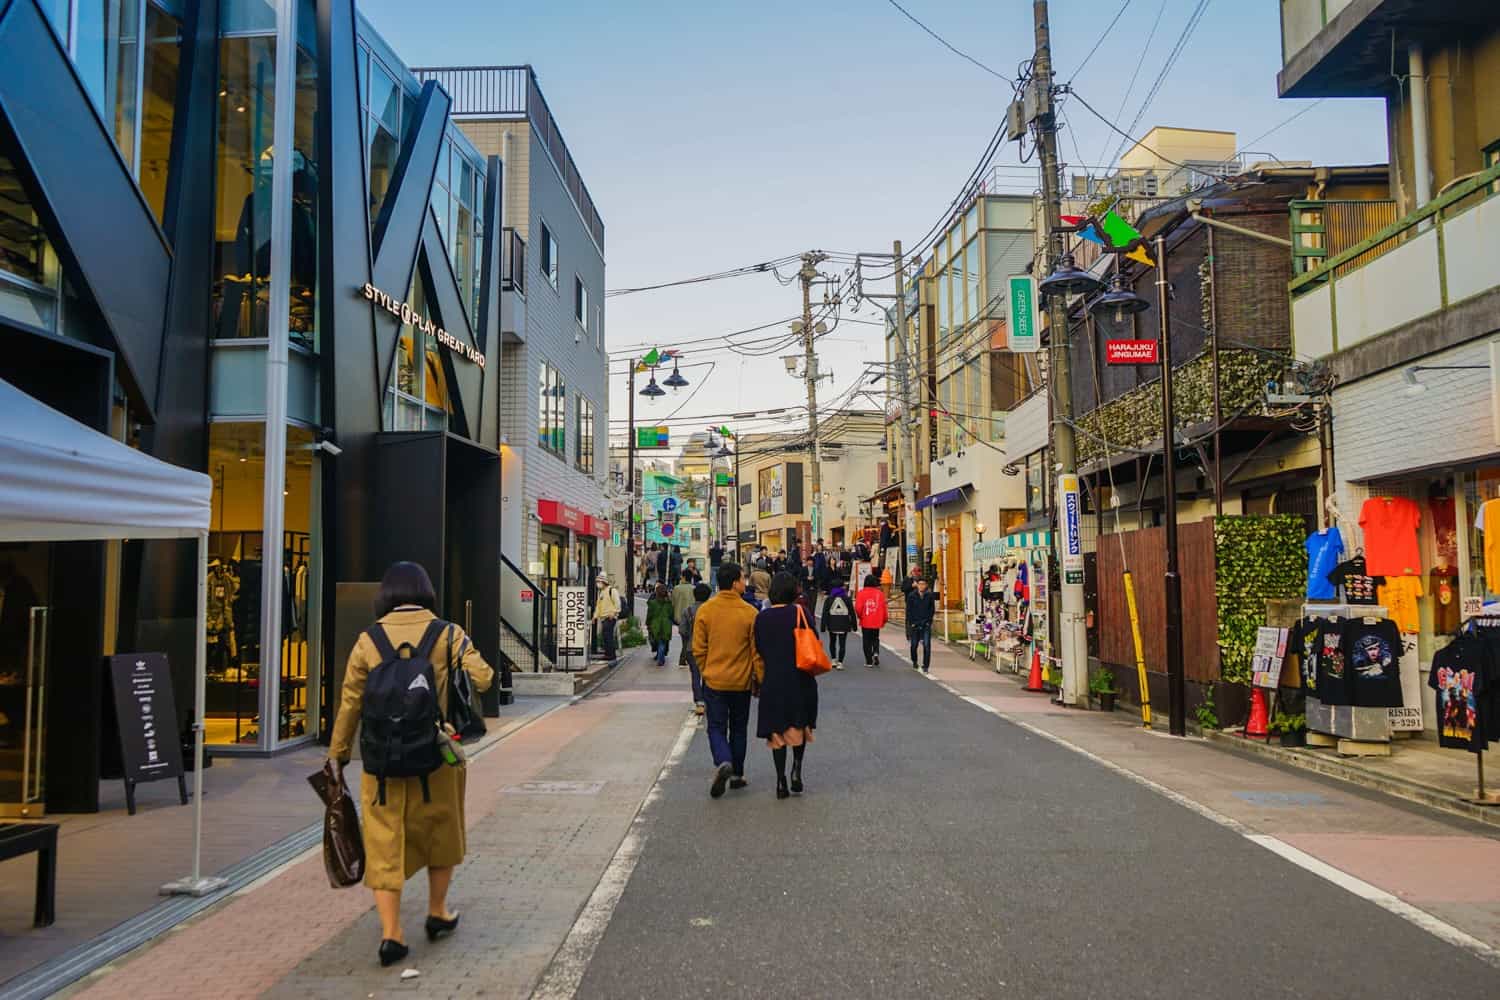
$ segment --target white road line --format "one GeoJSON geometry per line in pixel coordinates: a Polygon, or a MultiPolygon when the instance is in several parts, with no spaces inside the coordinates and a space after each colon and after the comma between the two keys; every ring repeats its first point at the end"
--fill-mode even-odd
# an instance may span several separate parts
{"type": "Polygon", "coordinates": [[[1215,823],[1239,834],[1249,841],[1349,892],[1372,903],[1428,932],[1446,943],[1467,951],[1491,965],[1500,968],[1500,949],[1485,942],[1382,889],[1322,861],[1275,837],[1257,833],[1241,822],[1054,734],[1010,715],[974,697],[964,694],[946,682],[927,675],[929,679],[960,699],[1031,733],[1074,752],[1105,768],[1131,780],[1215,823]]]}
{"type": "Polygon", "coordinates": [[[684,756],[698,728],[699,717],[689,714],[655,781],[640,805],[629,829],[564,941],[554,956],[532,996],[532,1000],[570,1000],[574,997],[593,955],[609,924],[643,850],[647,836],[647,812],[660,799],[662,783],[684,756]]]}

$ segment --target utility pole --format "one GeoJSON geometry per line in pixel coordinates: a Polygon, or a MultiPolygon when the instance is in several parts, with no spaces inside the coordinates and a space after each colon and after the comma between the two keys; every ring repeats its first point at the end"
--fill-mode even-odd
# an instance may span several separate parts
{"type": "Polygon", "coordinates": [[[1163,425],[1163,486],[1166,554],[1165,573],[1166,660],[1169,702],[1169,730],[1172,735],[1185,736],[1185,684],[1183,655],[1181,582],[1178,564],[1178,542],[1174,397],[1173,399],[1169,292],[1165,237],[1158,235],[1155,242],[1162,375],[1161,382],[1163,425]]]}
{"type": "Polygon", "coordinates": [[[821,510],[821,484],[816,387],[819,376],[814,344],[816,333],[812,322],[811,285],[818,276],[817,265],[826,259],[826,255],[815,251],[802,254],[802,266],[799,272],[802,290],[802,330],[804,342],[805,381],[807,394],[811,489],[811,520],[812,542],[816,543],[822,527],[821,510]]]}
{"type": "MultiPolygon", "coordinates": [[[[911,512],[915,511],[917,470],[919,466],[919,436],[916,432],[920,397],[915,345],[909,342],[908,320],[905,302],[904,260],[901,240],[893,241],[894,270],[896,299],[895,304],[898,356],[901,367],[900,384],[903,411],[901,425],[908,448],[910,465],[909,474],[903,477],[903,494],[907,517],[903,524],[911,520],[911,512]]],[[[915,544],[915,536],[911,535],[904,540],[906,548],[915,544]]]]}
{"type": "Polygon", "coordinates": [[[636,441],[635,416],[635,379],[636,361],[632,356],[629,360],[628,372],[627,405],[628,425],[626,479],[625,488],[630,498],[630,504],[627,514],[625,581],[625,596],[629,603],[626,618],[633,616],[636,588],[635,571],[636,561],[634,551],[636,506],[635,505],[634,472],[636,441]]]}
{"type": "MultiPolygon", "coordinates": [[[[1032,69],[1038,99],[1037,142],[1040,153],[1044,222],[1047,227],[1045,268],[1049,274],[1056,269],[1064,253],[1061,212],[1052,64],[1047,0],[1033,0],[1035,47],[1032,69]]],[[[1048,296],[1052,395],[1055,410],[1052,428],[1053,461],[1057,474],[1056,507],[1059,523],[1067,516],[1070,501],[1076,512],[1079,492],[1070,374],[1070,338],[1065,295],[1048,296]]],[[[1063,668],[1063,703],[1071,705],[1080,704],[1087,688],[1087,641],[1082,573],[1064,570],[1061,592],[1060,640],[1063,668]]]]}

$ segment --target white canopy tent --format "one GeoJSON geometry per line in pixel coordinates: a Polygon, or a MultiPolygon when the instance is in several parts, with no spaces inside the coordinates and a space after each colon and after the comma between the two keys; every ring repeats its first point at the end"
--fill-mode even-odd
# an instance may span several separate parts
{"type": "Polygon", "coordinates": [[[169,886],[169,890],[200,894],[217,886],[201,877],[202,800],[206,651],[206,565],[213,483],[208,476],[160,461],[92,429],[47,406],[0,379],[0,541],[78,541],[155,538],[195,538],[199,539],[195,689],[194,845],[191,877],[169,886]]]}

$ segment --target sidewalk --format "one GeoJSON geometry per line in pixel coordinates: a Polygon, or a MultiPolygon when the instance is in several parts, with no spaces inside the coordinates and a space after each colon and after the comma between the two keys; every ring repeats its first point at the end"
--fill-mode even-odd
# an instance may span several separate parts
{"type": "Polygon", "coordinates": [[[449,905],[465,915],[457,935],[433,946],[421,934],[427,892],[421,875],[409,883],[403,901],[403,920],[411,953],[405,962],[382,970],[375,959],[379,933],[371,895],[365,888],[330,889],[317,848],[83,982],[72,996],[103,999],[178,1000],[185,996],[243,997],[382,996],[391,994],[524,996],[530,992],[566,935],[628,829],[690,714],[686,671],[643,671],[644,653],[630,650],[614,674],[583,700],[572,701],[527,725],[469,763],[466,809],[469,855],[455,877],[449,905]],[[413,980],[399,978],[406,967],[421,971],[413,980]]]}
{"type": "MultiPolygon", "coordinates": [[[[102,783],[100,813],[49,816],[47,821],[59,823],[57,922],[49,928],[33,928],[31,904],[35,870],[34,855],[0,864],[0,996],[20,987],[18,977],[88,946],[112,930],[151,913],[164,904],[159,886],[189,873],[192,848],[192,805],[180,806],[175,780],[137,786],[138,814],[128,816],[120,781],[102,783]]],[[[316,743],[272,758],[217,756],[205,773],[203,872],[217,874],[322,824],[323,809],[305,779],[322,766],[327,749],[316,743]]],[[[497,741],[518,727],[567,700],[551,698],[524,698],[501,708],[500,718],[486,720],[489,730],[479,748],[497,741]]],[[[349,771],[358,775],[357,760],[349,771]]]]}
{"type": "MultiPolygon", "coordinates": [[[[1281,765],[1271,759],[1221,751],[1216,743],[1197,737],[1173,738],[1160,729],[1147,732],[1131,714],[1088,712],[1054,705],[1049,695],[1024,692],[1022,678],[994,672],[985,662],[970,662],[965,649],[934,644],[931,678],[961,697],[1044,738],[1057,741],[1159,787],[1166,794],[1208,810],[1275,850],[1284,844],[1419,909],[1493,947],[1500,947],[1500,836],[1491,828],[1340,781],[1281,765]]],[[[886,630],[884,648],[902,658],[894,669],[904,669],[908,651],[900,631],[886,630]]],[[[1224,892],[1233,893],[1236,873],[1225,872],[1224,892]]],[[[1123,862],[1133,845],[1121,844],[1123,862]]]]}

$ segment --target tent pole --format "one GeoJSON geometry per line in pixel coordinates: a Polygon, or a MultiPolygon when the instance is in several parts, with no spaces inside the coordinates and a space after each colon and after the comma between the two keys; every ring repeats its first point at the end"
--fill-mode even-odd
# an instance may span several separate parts
{"type": "Polygon", "coordinates": [[[198,536],[195,660],[194,679],[195,699],[194,722],[194,782],[192,866],[190,876],[164,885],[161,891],[163,895],[182,895],[205,896],[227,886],[227,879],[216,877],[206,878],[202,876],[201,859],[203,824],[203,785],[206,700],[206,637],[208,532],[205,528],[198,536]]]}

